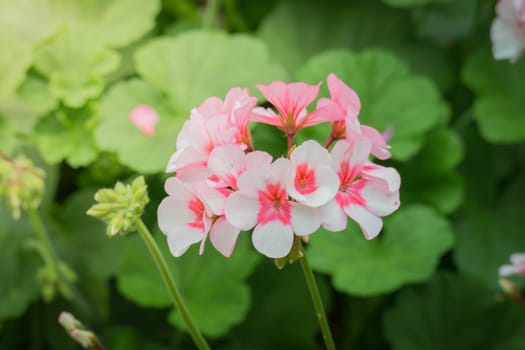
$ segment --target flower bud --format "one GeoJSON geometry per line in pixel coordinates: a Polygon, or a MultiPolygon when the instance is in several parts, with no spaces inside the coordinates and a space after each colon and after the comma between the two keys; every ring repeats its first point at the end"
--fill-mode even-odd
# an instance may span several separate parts
{"type": "Polygon", "coordinates": [[[21,214],[21,209],[37,208],[40,204],[44,190],[44,173],[42,169],[34,166],[31,160],[24,156],[20,156],[15,159],[11,159],[6,155],[0,152],[0,196],[5,196],[14,219],[19,219],[21,214]]]}
{"type": "Polygon", "coordinates": [[[67,312],[62,312],[59,316],[58,321],[65,329],[71,337],[85,348],[101,349],[103,348],[97,336],[91,331],[86,329],[83,324],[74,317],[71,313],[67,312]]]}
{"type": "Polygon", "coordinates": [[[99,218],[108,224],[107,229],[107,234],[111,236],[128,233],[134,230],[136,222],[141,216],[146,205],[149,201],[147,193],[147,187],[144,179],[141,175],[130,184],[125,184],[118,182],[113,189],[101,189],[95,195],[95,199],[98,203],[92,206],[87,212],[88,215],[99,218]]]}

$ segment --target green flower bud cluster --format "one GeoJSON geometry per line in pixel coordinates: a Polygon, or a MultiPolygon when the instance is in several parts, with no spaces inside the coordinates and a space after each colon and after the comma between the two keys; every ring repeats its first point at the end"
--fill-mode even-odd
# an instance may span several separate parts
{"type": "Polygon", "coordinates": [[[37,208],[40,204],[44,191],[44,180],[45,174],[42,169],[34,166],[31,160],[24,156],[20,156],[15,159],[11,159],[0,151],[0,197],[5,197],[9,206],[12,215],[14,219],[19,219],[21,215],[21,209],[37,208]]]}
{"type": "Polygon", "coordinates": [[[110,237],[119,234],[125,234],[135,230],[136,223],[140,218],[146,205],[149,201],[145,179],[141,176],[136,179],[129,185],[118,182],[113,189],[101,189],[95,195],[95,199],[98,203],[92,206],[87,212],[88,215],[99,218],[108,224],[107,233],[110,237]]]}

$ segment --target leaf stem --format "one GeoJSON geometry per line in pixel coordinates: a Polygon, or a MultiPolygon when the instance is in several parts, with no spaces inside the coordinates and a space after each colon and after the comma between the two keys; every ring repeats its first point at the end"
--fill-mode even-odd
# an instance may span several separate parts
{"type": "Polygon", "coordinates": [[[315,279],[314,275],[307,258],[306,253],[303,246],[301,244],[301,253],[299,258],[304,274],[312,299],[316,313],[317,318],[320,326],[324,342],[327,350],[335,350],[335,346],[328,323],[325,311],[315,279]]]}
{"type": "Polygon", "coordinates": [[[51,269],[55,271],[58,278],[60,278],[60,271],[58,267],[60,261],[52,243],[48,235],[39,213],[36,208],[29,208],[29,213],[31,222],[34,230],[42,245],[40,250],[42,257],[46,264],[49,264],[51,269]]]}
{"type": "Polygon", "coordinates": [[[220,0],[208,0],[207,3],[205,10],[203,15],[202,26],[203,29],[212,30],[216,28],[217,15],[219,7],[220,0]]]}
{"type": "Polygon", "coordinates": [[[141,219],[136,222],[136,227],[156,264],[159,271],[163,279],[169,293],[182,318],[186,324],[193,339],[198,348],[202,350],[209,350],[210,348],[193,320],[185,303],[178,289],[159,248],[152,236],[150,232],[141,219]]]}

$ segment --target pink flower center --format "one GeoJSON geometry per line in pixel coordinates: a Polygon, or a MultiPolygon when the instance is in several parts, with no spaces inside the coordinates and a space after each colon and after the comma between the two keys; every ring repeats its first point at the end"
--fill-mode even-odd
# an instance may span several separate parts
{"type": "Polygon", "coordinates": [[[519,274],[524,275],[525,275],[525,263],[521,263],[523,264],[519,264],[517,267],[519,272],[519,274]]]}
{"type": "Polygon", "coordinates": [[[358,168],[350,166],[349,162],[342,162],[338,174],[341,183],[337,194],[335,198],[337,202],[340,207],[345,207],[351,204],[365,205],[366,203],[365,199],[361,196],[360,192],[365,185],[365,181],[361,180],[358,174],[358,168]]]}
{"type": "Polygon", "coordinates": [[[280,184],[268,184],[265,191],[258,191],[258,198],[261,208],[257,216],[257,223],[264,224],[276,220],[281,222],[286,225],[291,225],[291,208],[286,191],[280,184]]]}
{"type": "Polygon", "coordinates": [[[317,190],[319,188],[316,184],[316,178],[314,170],[309,168],[306,162],[298,165],[296,169],[295,184],[295,188],[299,193],[304,194],[309,194],[317,190]]]}
{"type": "Polygon", "coordinates": [[[205,214],[205,207],[203,203],[198,199],[192,199],[194,200],[190,200],[188,204],[188,208],[193,212],[195,216],[195,220],[192,222],[188,223],[188,226],[199,229],[203,231],[204,231],[205,227],[203,220],[203,218],[205,214]]]}

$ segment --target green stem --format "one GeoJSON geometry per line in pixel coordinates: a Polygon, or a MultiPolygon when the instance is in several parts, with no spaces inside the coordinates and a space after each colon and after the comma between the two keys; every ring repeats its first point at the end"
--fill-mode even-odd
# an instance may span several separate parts
{"type": "Polygon", "coordinates": [[[30,219],[34,230],[39,239],[43,246],[43,248],[41,251],[43,258],[57,274],[59,277],[59,261],[60,261],[52,243],[47,233],[39,213],[37,209],[31,208],[27,211],[29,211],[30,219]]]}
{"type": "Polygon", "coordinates": [[[328,323],[325,311],[315,279],[313,272],[307,259],[306,253],[301,245],[301,254],[299,259],[304,273],[305,279],[307,283],[312,299],[325,344],[327,350],[335,350],[335,347],[328,323]]]}
{"type": "Polygon", "coordinates": [[[205,29],[211,30],[215,29],[216,25],[218,9],[219,9],[219,4],[220,0],[208,0],[205,11],[203,17],[202,28],[205,29]]]}
{"type": "Polygon", "coordinates": [[[139,219],[136,224],[137,229],[154,260],[167,288],[170,295],[182,318],[186,324],[191,335],[198,348],[202,350],[209,350],[210,348],[193,320],[185,303],[177,287],[165,261],[157,245],[150,232],[143,222],[143,221],[139,219]]]}

